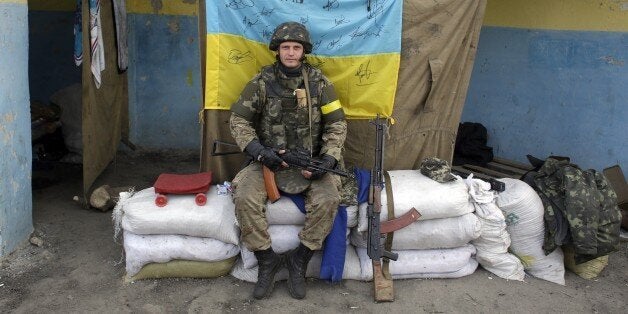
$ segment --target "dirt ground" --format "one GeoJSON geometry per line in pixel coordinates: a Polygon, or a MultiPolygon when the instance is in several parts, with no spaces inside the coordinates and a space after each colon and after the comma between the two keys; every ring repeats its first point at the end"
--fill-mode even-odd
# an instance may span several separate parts
{"type": "MultiPolygon", "coordinates": [[[[324,313],[331,312],[349,312],[374,313],[378,312],[475,313],[497,312],[520,313],[626,313],[628,306],[628,242],[622,242],[620,251],[611,254],[609,264],[597,279],[585,280],[567,270],[565,277],[567,285],[563,286],[527,276],[524,282],[506,281],[480,268],[471,275],[459,279],[409,280],[395,280],[396,300],[391,303],[377,304],[373,302],[370,282],[348,281],[333,285],[318,280],[308,280],[308,294],[306,300],[294,300],[289,295],[284,281],[277,284],[270,299],[258,301],[251,298],[252,285],[229,276],[215,279],[172,279],[144,280],[124,284],[124,263],[121,244],[114,242],[111,212],[104,213],[93,209],[85,209],[72,198],[81,193],[81,168],[75,165],[55,164],[53,169],[41,174],[35,172],[33,177],[38,188],[33,191],[33,212],[34,234],[43,240],[43,245],[37,246],[27,243],[15,252],[2,260],[0,266],[0,312],[21,313],[181,313],[238,312],[250,311],[263,313],[300,312],[324,313]]],[[[151,186],[158,174],[164,172],[194,172],[198,170],[198,160],[194,157],[169,156],[165,154],[141,155],[120,153],[96,184],[116,186],[134,186],[139,189],[151,186]]]]}

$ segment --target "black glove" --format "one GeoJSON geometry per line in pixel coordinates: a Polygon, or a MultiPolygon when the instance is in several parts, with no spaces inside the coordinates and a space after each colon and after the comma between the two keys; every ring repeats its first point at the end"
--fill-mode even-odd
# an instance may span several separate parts
{"type": "Polygon", "coordinates": [[[254,160],[260,161],[260,162],[271,170],[276,171],[280,169],[283,161],[279,156],[272,148],[266,147],[256,140],[252,140],[245,148],[245,152],[254,158],[254,160]]]}
{"type": "MultiPolygon", "coordinates": [[[[337,162],[335,158],[329,155],[325,154],[324,154],[318,158],[314,159],[317,161],[317,165],[320,167],[329,169],[333,169],[336,165],[337,162]]],[[[320,169],[310,168],[306,169],[312,173],[310,178],[308,179],[313,180],[317,180],[321,178],[327,171],[320,169]]]]}

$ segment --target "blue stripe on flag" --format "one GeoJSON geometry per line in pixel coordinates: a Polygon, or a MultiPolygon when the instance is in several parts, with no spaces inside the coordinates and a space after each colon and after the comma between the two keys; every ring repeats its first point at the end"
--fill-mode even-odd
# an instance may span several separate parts
{"type": "Polygon", "coordinates": [[[371,11],[367,10],[367,0],[332,0],[318,1],[296,0],[267,0],[263,1],[245,0],[223,0],[221,1],[209,1],[206,5],[207,34],[224,33],[243,36],[248,39],[264,43],[268,43],[276,26],[285,21],[296,21],[305,25],[311,33],[314,48],[312,53],[323,56],[344,56],[399,52],[401,48],[402,0],[371,0],[371,11]]]}

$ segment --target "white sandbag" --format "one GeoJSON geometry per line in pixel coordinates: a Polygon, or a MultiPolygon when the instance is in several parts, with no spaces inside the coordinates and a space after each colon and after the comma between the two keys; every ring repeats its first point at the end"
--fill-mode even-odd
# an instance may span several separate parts
{"type": "MultiPolygon", "coordinates": [[[[305,221],[305,214],[301,212],[291,199],[288,197],[283,196],[274,203],[268,202],[266,212],[267,220],[270,225],[303,225],[305,221]]],[[[346,207],[347,215],[347,227],[353,227],[357,225],[358,206],[356,205],[346,207]]]]}
{"type": "Polygon", "coordinates": [[[301,212],[292,200],[288,197],[285,196],[278,199],[275,203],[267,202],[267,208],[266,213],[268,224],[273,225],[303,225],[305,220],[305,214],[301,212]]]}
{"type": "MultiPolygon", "coordinates": [[[[399,255],[397,261],[391,261],[389,265],[390,273],[394,278],[456,278],[455,275],[469,274],[469,270],[472,268],[471,274],[477,266],[477,262],[472,258],[476,251],[472,245],[468,244],[457,248],[443,249],[415,250],[392,250],[399,255]]],[[[366,248],[356,248],[357,253],[360,261],[362,271],[361,278],[367,281],[373,279],[372,261],[368,256],[366,248]]]]}
{"type": "Polygon", "coordinates": [[[358,223],[358,206],[356,205],[346,206],[347,218],[347,227],[350,228],[356,227],[358,223]]]}
{"type": "MultiPolygon", "coordinates": [[[[472,213],[468,213],[461,216],[456,217],[425,220],[420,220],[394,232],[392,247],[393,250],[413,250],[424,249],[453,248],[462,246],[479,237],[482,226],[477,216],[472,213]]],[[[350,239],[351,243],[357,247],[366,247],[368,232],[358,232],[355,227],[351,232],[350,239]]]]}
{"type": "Polygon", "coordinates": [[[533,188],[523,181],[509,178],[499,179],[504,182],[506,189],[497,195],[496,203],[505,215],[506,229],[510,235],[511,239],[510,251],[521,260],[526,272],[535,277],[559,284],[565,285],[564,275],[565,269],[562,250],[558,247],[555,251],[546,256],[542,247],[544,242],[544,207],[542,201],[533,188]]]}
{"type": "MultiPolygon", "coordinates": [[[[298,234],[303,227],[302,225],[269,225],[268,230],[271,240],[271,246],[276,253],[281,254],[289,251],[297,247],[300,242],[298,234]]],[[[241,257],[243,265],[246,269],[256,267],[258,262],[253,252],[246,248],[244,244],[240,243],[241,253],[241,257]]]]}
{"type": "Polygon", "coordinates": [[[125,230],[123,234],[127,276],[133,276],[138,273],[143,266],[150,263],[163,263],[175,260],[185,260],[210,262],[226,260],[239,254],[239,247],[235,245],[225,243],[215,239],[195,237],[180,235],[137,235],[125,230]]]}
{"type": "Polygon", "coordinates": [[[237,245],[239,234],[234,209],[234,205],[230,196],[217,194],[215,185],[212,185],[207,193],[207,203],[202,206],[195,204],[195,195],[168,195],[168,204],[162,208],[155,205],[155,195],[154,188],[148,188],[129,196],[122,195],[128,192],[120,193],[120,199],[113,213],[114,221],[124,230],[137,234],[177,234],[217,239],[223,242],[237,245]]]}
{"type": "MultiPolygon", "coordinates": [[[[473,207],[470,203],[468,197],[468,189],[459,176],[457,180],[445,183],[439,183],[423,175],[417,170],[396,170],[389,171],[394,203],[394,216],[399,217],[407,212],[413,207],[417,209],[422,216],[420,219],[425,220],[454,217],[473,212],[473,207]]],[[[358,225],[359,231],[367,231],[367,226],[366,203],[359,204],[359,220],[358,225]]],[[[382,208],[381,221],[388,220],[387,209],[387,199],[385,189],[383,189],[381,196],[382,208]]]]}
{"type": "Polygon", "coordinates": [[[492,191],[489,183],[478,179],[473,179],[471,174],[465,181],[469,188],[469,194],[472,198],[475,212],[482,224],[481,236],[471,242],[477,249],[477,253],[476,258],[482,267],[500,277],[509,280],[516,280],[523,281],[525,275],[523,266],[517,257],[507,252],[510,244],[510,237],[506,229],[506,224],[503,214],[495,203],[496,193],[492,191]]]}
{"type": "Polygon", "coordinates": [[[467,264],[462,268],[456,271],[447,273],[422,273],[418,274],[398,275],[392,275],[393,279],[404,279],[427,278],[433,279],[440,278],[444,279],[447,278],[459,278],[470,275],[474,273],[478,266],[478,262],[474,258],[470,258],[467,264]]]}
{"type": "MultiPolygon", "coordinates": [[[[360,261],[353,246],[348,245],[346,251],[344,268],[343,269],[343,279],[360,280],[361,276],[361,272],[360,261]]],[[[249,282],[257,282],[257,277],[258,267],[256,266],[252,268],[245,268],[242,260],[240,258],[236,263],[231,272],[232,276],[238,279],[249,282]]],[[[320,272],[322,257],[322,253],[318,251],[314,253],[306,271],[306,277],[313,278],[320,278],[320,272]]],[[[288,276],[287,270],[285,268],[279,271],[275,277],[275,281],[287,280],[288,276]]]]}
{"type": "MultiPolygon", "coordinates": [[[[298,235],[303,227],[302,225],[269,225],[268,230],[271,240],[271,246],[276,253],[280,254],[285,253],[299,246],[300,242],[298,235]]],[[[244,244],[240,243],[243,266],[248,269],[256,267],[258,262],[253,252],[246,248],[244,244]]],[[[347,236],[348,236],[350,229],[347,229],[347,236]]]]}

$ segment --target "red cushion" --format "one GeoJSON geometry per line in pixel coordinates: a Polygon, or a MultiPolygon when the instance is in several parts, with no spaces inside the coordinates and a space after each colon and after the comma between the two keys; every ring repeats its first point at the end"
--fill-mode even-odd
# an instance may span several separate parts
{"type": "Polygon", "coordinates": [[[203,193],[207,192],[212,180],[212,172],[200,172],[202,173],[190,174],[176,174],[162,173],[157,179],[154,184],[155,192],[157,193],[170,194],[186,194],[203,193]]]}

